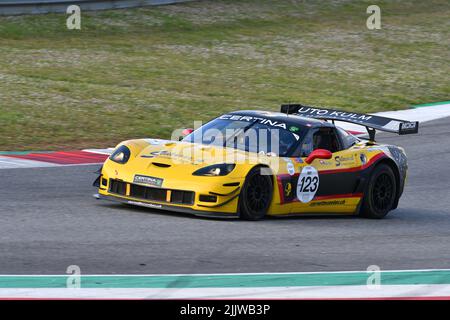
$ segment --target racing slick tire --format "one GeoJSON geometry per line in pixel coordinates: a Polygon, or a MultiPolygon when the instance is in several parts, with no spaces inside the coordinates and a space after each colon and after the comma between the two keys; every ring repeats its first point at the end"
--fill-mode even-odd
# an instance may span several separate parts
{"type": "Polygon", "coordinates": [[[248,173],[239,197],[239,215],[241,219],[255,221],[264,218],[271,204],[273,193],[273,183],[270,175],[266,175],[262,173],[263,167],[255,167],[248,173]]]}
{"type": "Polygon", "coordinates": [[[393,171],[389,165],[385,164],[380,164],[375,168],[370,177],[364,197],[360,215],[363,217],[373,219],[382,219],[391,211],[395,203],[397,192],[396,178],[393,171]]]}

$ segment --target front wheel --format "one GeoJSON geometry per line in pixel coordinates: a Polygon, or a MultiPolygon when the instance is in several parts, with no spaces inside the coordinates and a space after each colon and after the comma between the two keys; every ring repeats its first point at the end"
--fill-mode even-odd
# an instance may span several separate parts
{"type": "Polygon", "coordinates": [[[256,167],[249,172],[244,183],[239,199],[239,208],[240,218],[247,220],[260,220],[265,216],[271,204],[273,192],[273,183],[270,175],[264,175],[261,167],[256,167]]]}
{"type": "Polygon", "coordinates": [[[396,197],[397,188],[395,176],[390,166],[383,164],[379,164],[374,170],[370,178],[363,201],[361,213],[363,217],[375,219],[380,219],[386,216],[392,209],[394,205],[396,197]]]}

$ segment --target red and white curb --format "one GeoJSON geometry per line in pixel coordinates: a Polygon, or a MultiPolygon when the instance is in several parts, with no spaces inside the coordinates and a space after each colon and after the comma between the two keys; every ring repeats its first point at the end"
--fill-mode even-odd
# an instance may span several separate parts
{"type": "MultiPolygon", "coordinates": [[[[87,149],[79,151],[59,152],[2,153],[0,153],[0,169],[23,168],[54,167],[80,165],[100,164],[104,162],[113,149],[109,148],[107,149],[87,149]]],[[[405,110],[393,111],[374,113],[374,115],[389,117],[407,121],[418,121],[422,123],[447,117],[450,117],[450,101],[416,106],[410,109],[405,110]]],[[[354,134],[365,134],[366,131],[364,127],[349,123],[336,121],[337,125],[354,134]]]]}
{"type": "Polygon", "coordinates": [[[52,167],[99,164],[103,163],[111,152],[113,149],[100,149],[96,150],[88,150],[60,152],[62,151],[54,152],[42,152],[19,153],[15,154],[15,153],[4,154],[0,155],[0,169],[23,168],[52,167]]]}

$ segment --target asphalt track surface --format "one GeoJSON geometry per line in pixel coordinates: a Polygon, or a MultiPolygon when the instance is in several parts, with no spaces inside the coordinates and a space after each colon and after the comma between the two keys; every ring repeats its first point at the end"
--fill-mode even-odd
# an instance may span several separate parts
{"type": "Polygon", "coordinates": [[[96,176],[94,172],[99,166],[83,166],[0,170],[0,274],[65,274],[68,265],[79,265],[83,274],[131,274],[280,272],[364,270],[370,265],[378,265],[384,270],[450,268],[450,117],[422,125],[419,136],[380,136],[380,141],[404,146],[409,157],[410,171],[409,181],[399,207],[384,220],[368,220],[356,217],[314,217],[272,218],[256,222],[210,219],[133,207],[96,200],[92,196],[96,189],[90,186],[96,176]]]}

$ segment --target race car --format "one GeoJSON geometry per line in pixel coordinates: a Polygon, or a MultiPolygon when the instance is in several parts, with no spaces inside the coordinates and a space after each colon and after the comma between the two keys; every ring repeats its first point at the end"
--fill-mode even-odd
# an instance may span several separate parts
{"type": "Polygon", "coordinates": [[[138,206],[194,214],[199,216],[240,218],[248,220],[258,220],[268,216],[309,215],[313,214],[352,215],[378,219],[385,217],[388,212],[397,208],[407,177],[408,164],[404,148],[375,143],[375,130],[404,134],[418,133],[419,123],[405,121],[372,115],[320,108],[296,104],[281,105],[281,112],[257,111],[236,111],[219,116],[195,130],[189,130],[181,140],[143,139],[124,141],[118,145],[103,165],[94,184],[99,189],[96,198],[110,200],[138,206]],[[335,121],[349,122],[366,127],[369,138],[360,138],[335,125],[335,121]]]}

